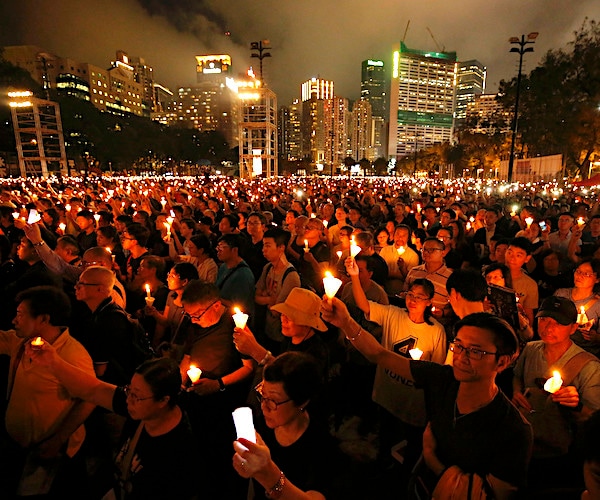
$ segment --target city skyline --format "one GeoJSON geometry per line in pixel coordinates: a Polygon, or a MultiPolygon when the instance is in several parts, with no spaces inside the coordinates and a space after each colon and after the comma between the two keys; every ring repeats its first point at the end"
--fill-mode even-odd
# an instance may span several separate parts
{"type": "Polygon", "coordinates": [[[268,0],[259,9],[255,3],[239,0],[222,5],[205,1],[189,2],[174,0],[108,0],[98,3],[88,1],[60,0],[50,4],[25,0],[0,6],[0,45],[37,45],[50,52],[107,68],[117,49],[141,57],[154,68],[155,80],[172,88],[193,84],[195,77],[195,55],[212,53],[232,55],[234,73],[244,72],[248,65],[257,66],[257,60],[250,57],[250,42],[265,39],[270,40],[272,57],[264,60],[265,79],[278,96],[279,104],[287,104],[299,97],[301,83],[315,76],[335,81],[335,95],[356,99],[360,96],[361,62],[369,57],[391,63],[392,46],[401,40],[410,20],[405,42],[408,47],[418,49],[455,51],[459,60],[477,59],[488,68],[488,92],[495,92],[501,79],[509,79],[516,75],[517,58],[509,52],[508,38],[533,31],[540,32],[534,52],[525,58],[524,71],[528,72],[537,65],[548,50],[565,47],[586,18],[600,20],[600,2],[581,0],[565,9],[564,3],[557,0],[530,0],[525,9],[521,1],[509,0],[483,6],[473,0],[464,0],[443,6],[428,0],[417,6],[403,6],[390,0],[377,2],[370,11],[366,11],[363,4],[354,0],[344,3],[343,9],[330,0],[286,5],[268,0]]]}

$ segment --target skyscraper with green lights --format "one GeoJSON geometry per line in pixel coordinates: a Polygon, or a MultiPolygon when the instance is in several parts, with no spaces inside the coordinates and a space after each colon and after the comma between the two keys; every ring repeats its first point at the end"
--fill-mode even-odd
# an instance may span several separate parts
{"type": "Polygon", "coordinates": [[[398,160],[435,144],[450,141],[453,133],[453,113],[457,72],[457,60],[455,52],[431,52],[407,48],[401,41],[394,49],[392,63],[390,98],[390,108],[388,154],[389,158],[398,160]]]}

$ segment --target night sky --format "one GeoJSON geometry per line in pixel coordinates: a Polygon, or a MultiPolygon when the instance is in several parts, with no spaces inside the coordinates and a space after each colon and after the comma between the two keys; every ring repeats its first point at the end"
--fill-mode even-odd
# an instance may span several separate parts
{"type": "Polygon", "coordinates": [[[356,100],[360,92],[360,62],[370,57],[391,61],[392,46],[402,38],[409,19],[411,23],[404,43],[411,48],[433,50],[437,48],[426,28],[430,28],[440,47],[457,52],[459,60],[478,59],[488,67],[488,92],[495,92],[501,79],[509,79],[516,74],[518,55],[509,53],[509,37],[540,31],[533,54],[526,54],[524,71],[532,69],[549,49],[565,47],[586,17],[600,22],[600,0],[501,0],[484,2],[472,0],[406,2],[401,0],[252,0],[56,0],[52,2],[37,0],[3,0],[0,4],[0,45],[33,44],[58,55],[108,68],[118,49],[125,50],[131,56],[142,56],[155,70],[155,80],[175,90],[179,86],[193,84],[195,80],[195,54],[227,53],[232,55],[234,72],[243,72],[253,62],[258,69],[258,59],[250,59],[249,42],[270,39],[272,57],[264,60],[265,79],[278,95],[279,104],[287,104],[299,96],[301,82],[314,76],[335,80],[335,94],[356,100]]]}

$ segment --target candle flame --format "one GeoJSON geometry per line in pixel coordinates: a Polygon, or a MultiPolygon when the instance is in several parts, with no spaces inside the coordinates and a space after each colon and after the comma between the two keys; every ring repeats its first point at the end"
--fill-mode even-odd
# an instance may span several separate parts
{"type": "Polygon", "coordinates": [[[36,346],[40,346],[44,344],[44,342],[42,338],[38,336],[31,342],[31,345],[36,346]]]}
{"type": "Polygon", "coordinates": [[[236,306],[235,308],[234,306],[234,312],[237,314],[241,314],[241,312],[242,312],[240,308],[236,306]]]}

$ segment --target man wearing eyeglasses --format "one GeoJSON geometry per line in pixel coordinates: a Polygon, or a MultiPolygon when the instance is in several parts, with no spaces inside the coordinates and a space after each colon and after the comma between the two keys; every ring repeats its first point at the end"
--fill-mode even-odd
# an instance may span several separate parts
{"type": "Polygon", "coordinates": [[[447,278],[452,274],[452,270],[446,267],[444,260],[446,249],[444,243],[436,238],[430,237],[425,240],[421,252],[424,264],[414,267],[409,271],[405,281],[405,288],[407,291],[414,279],[423,278],[427,279],[434,284],[435,292],[432,302],[436,309],[434,313],[435,317],[444,316],[444,308],[448,307],[449,296],[446,287],[447,278]]]}
{"type": "Polygon", "coordinates": [[[518,340],[512,328],[504,321],[488,313],[478,313],[467,316],[456,325],[456,337],[450,348],[454,353],[452,366],[408,359],[386,349],[352,319],[343,303],[335,298],[322,301],[321,307],[323,319],[339,327],[356,348],[372,362],[383,368],[394,372],[424,389],[427,412],[429,422],[423,437],[423,457],[426,468],[420,476],[432,485],[439,483],[437,494],[451,494],[445,485],[449,476],[469,481],[465,474],[476,475],[486,482],[496,498],[507,498],[525,485],[532,441],[531,428],[495,383],[496,376],[510,366],[518,349],[518,340]]]}
{"type": "MultiPolygon", "coordinates": [[[[240,355],[233,343],[234,324],[230,310],[224,306],[218,289],[215,285],[192,279],[184,289],[181,299],[185,313],[195,327],[188,331],[187,338],[178,339],[174,342],[181,344],[184,355],[180,365],[183,379],[188,381],[189,388],[185,395],[185,404],[197,441],[195,450],[210,450],[211,460],[205,465],[211,469],[207,477],[214,478],[214,482],[224,493],[229,486],[234,488],[241,483],[231,467],[231,456],[230,452],[231,440],[235,434],[231,413],[235,408],[245,405],[255,367],[253,360],[240,355]],[[192,364],[202,370],[201,378],[192,385],[187,377],[187,371],[192,364]]],[[[218,498],[238,498],[233,494],[218,498]]]]}
{"type": "Polygon", "coordinates": [[[544,299],[537,314],[539,340],[527,344],[515,368],[513,401],[533,426],[535,437],[530,482],[533,487],[571,487],[575,477],[579,477],[582,465],[579,459],[570,447],[580,424],[600,408],[600,360],[573,343],[571,336],[577,329],[577,310],[572,301],[567,298],[553,296],[544,299]],[[550,394],[545,385],[547,379],[551,378],[556,369],[562,378],[561,388],[550,394]]]}

